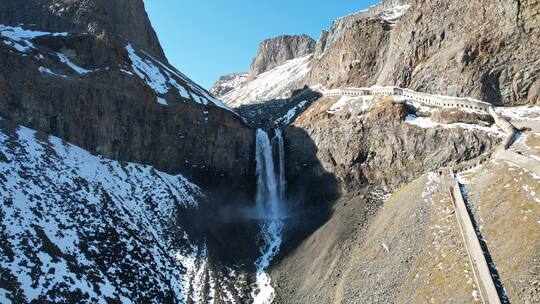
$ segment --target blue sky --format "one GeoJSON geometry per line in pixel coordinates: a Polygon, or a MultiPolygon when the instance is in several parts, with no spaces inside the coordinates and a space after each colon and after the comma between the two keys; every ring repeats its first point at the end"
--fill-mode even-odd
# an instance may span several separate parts
{"type": "Polygon", "coordinates": [[[367,7],[379,1],[375,0],[339,0],[335,1],[321,0],[273,0],[269,1],[251,0],[145,0],[146,9],[170,63],[204,87],[209,88],[219,76],[233,72],[247,71],[259,43],[265,39],[284,34],[298,34],[305,33],[317,40],[322,30],[330,27],[332,20],[367,7]]]}

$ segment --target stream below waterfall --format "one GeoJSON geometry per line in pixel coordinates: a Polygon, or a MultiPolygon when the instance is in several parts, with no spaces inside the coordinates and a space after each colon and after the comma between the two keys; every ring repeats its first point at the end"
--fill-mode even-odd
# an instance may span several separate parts
{"type": "Polygon", "coordinates": [[[284,155],[284,144],[282,134],[280,129],[276,129],[274,138],[271,140],[265,131],[258,129],[256,135],[256,169],[257,181],[256,204],[257,217],[261,219],[261,231],[258,237],[259,248],[261,255],[255,262],[256,270],[256,279],[255,286],[252,296],[255,304],[271,304],[275,296],[275,291],[271,284],[271,279],[267,271],[272,260],[277,254],[281,246],[284,221],[286,215],[285,204],[285,193],[286,189],[284,155]],[[272,152],[273,145],[277,145],[278,158],[279,163],[276,169],[272,152]]]}

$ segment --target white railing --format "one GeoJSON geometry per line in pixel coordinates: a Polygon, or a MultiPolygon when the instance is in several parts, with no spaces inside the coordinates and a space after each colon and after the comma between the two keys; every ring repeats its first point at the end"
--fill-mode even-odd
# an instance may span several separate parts
{"type": "Polygon", "coordinates": [[[452,107],[488,111],[490,104],[485,102],[470,98],[465,98],[446,96],[436,95],[418,92],[408,89],[391,86],[385,87],[355,88],[334,89],[330,90],[323,90],[322,93],[325,96],[349,96],[353,97],[358,96],[388,96],[393,95],[406,97],[417,102],[428,105],[438,107],[452,107]]]}

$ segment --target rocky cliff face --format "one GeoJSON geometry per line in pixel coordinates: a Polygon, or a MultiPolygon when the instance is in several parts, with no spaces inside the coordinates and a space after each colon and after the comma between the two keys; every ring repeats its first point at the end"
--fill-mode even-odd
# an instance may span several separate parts
{"type": "Polygon", "coordinates": [[[9,25],[17,25],[21,24],[32,25],[39,29],[57,32],[85,32],[109,40],[117,40],[119,35],[162,61],[167,62],[164,54],[144,8],[143,0],[122,0],[118,1],[96,0],[73,1],[69,0],[22,0],[20,1],[1,1],[0,6],[0,22],[9,25]]]}
{"type": "Polygon", "coordinates": [[[304,56],[313,52],[315,45],[315,41],[310,37],[304,34],[304,35],[295,36],[285,35],[266,40],[261,43],[257,51],[257,54],[252,63],[248,75],[248,79],[252,80],[260,74],[270,70],[280,65],[289,60],[304,56]]]}
{"type": "MultiPolygon", "coordinates": [[[[151,55],[151,44],[146,44],[150,50],[138,47],[116,32],[109,33],[108,39],[104,39],[96,32],[52,32],[67,25],[53,23],[51,28],[32,29],[25,27],[0,26],[0,66],[0,98],[5,101],[0,105],[0,116],[38,130],[59,136],[92,152],[120,160],[154,165],[161,170],[171,173],[182,172],[205,186],[216,186],[233,176],[238,185],[248,185],[254,171],[252,163],[254,135],[241,119],[218,100],[184,75],[166,63],[151,55]]],[[[1,4],[10,8],[18,7],[19,1],[8,1],[1,4]]],[[[114,22],[132,21],[117,17],[114,22]]],[[[56,2],[52,1],[45,7],[54,7],[56,2]]],[[[0,23],[6,23],[15,17],[11,16],[0,23]]],[[[137,7],[139,1],[131,1],[131,5],[137,7]]],[[[88,2],[77,2],[76,8],[88,2]]],[[[56,15],[49,12],[53,21],[56,15]]],[[[99,9],[95,14],[100,18],[99,9]]],[[[75,14],[75,21],[80,21],[75,14]]]]}
{"type": "MultiPolygon", "coordinates": [[[[390,98],[377,101],[377,97],[371,100],[326,97],[317,101],[306,111],[299,116],[291,126],[286,129],[286,138],[290,148],[287,168],[290,180],[301,182],[305,177],[312,176],[316,178],[330,172],[335,177],[342,192],[348,192],[368,184],[379,185],[388,192],[426,172],[465,161],[492,150],[500,140],[501,133],[495,128],[484,128],[481,122],[460,125],[444,124],[438,125],[434,122],[430,125],[419,124],[410,118],[418,114],[416,109],[407,103],[395,102],[390,98]],[[316,170],[308,175],[308,170],[316,170]],[[318,162],[322,166],[315,166],[318,162]]],[[[433,119],[437,119],[437,110],[432,113],[433,119]]]]}
{"type": "Polygon", "coordinates": [[[539,6],[537,1],[500,1],[487,3],[482,1],[411,1],[410,6],[399,1],[385,1],[380,5],[336,21],[329,32],[323,32],[317,45],[314,59],[311,64],[312,69],[304,83],[313,85],[320,83],[327,87],[386,85],[396,85],[430,93],[458,96],[469,96],[499,105],[534,103],[538,101],[538,81],[540,73],[540,64],[534,51],[540,47],[540,26],[538,20],[539,6]]]}

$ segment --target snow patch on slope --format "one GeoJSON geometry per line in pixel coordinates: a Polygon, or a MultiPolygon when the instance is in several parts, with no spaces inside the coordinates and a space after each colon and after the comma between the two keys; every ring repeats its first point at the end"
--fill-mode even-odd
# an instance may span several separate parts
{"type": "Polygon", "coordinates": [[[276,126],[277,125],[286,125],[290,124],[293,120],[299,113],[305,109],[308,102],[309,101],[305,100],[303,101],[302,101],[294,107],[289,110],[283,117],[281,117],[275,121],[276,126]]]}
{"type": "Polygon", "coordinates": [[[161,301],[159,296],[168,295],[172,301],[185,302],[183,278],[185,265],[174,256],[189,255],[192,247],[186,234],[178,225],[175,215],[183,209],[196,208],[200,190],[181,175],[175,176],[160,172],[149,166],[114,161],[95,156],[80,148],[66,143],[58,138],[44,135],[23,127],[12,131],[0,125],[0,232],[1,247],[0,269],[11,284],[0,286],[1,302],[60,301],[86,301],[97,303],[116,301],[123,303],[161,301]],[[174,241],[170,229],[184,234],[186,248],[174,241]]]}
{"type": "Polygon", "coordinates": [[[146,84],[156,92],[156,94],[161,95],[169,93],[171,87],[176,89],[181,97],[188,99],[203,105],[211,104],[222,108],[231,111],[225,104],[194,83],[181,73],[170,68],[166,65],[146,53],[145,54],[149,59],[143,58],[137,54],[132,44],[127,44],[126,49],[131,60],[133,70],[136,75],[146,82],[146,84]],[[183,80],[188,88],[178,83],[173,75],[183,80]]]}
{"type": "Polygon", "coordinates": [[[0,24],[0,36],[9,39],[4,41],[5,44],[14,48],[21,53],[25,53],[31,49],[35,49],[35,47],[30,40],[43,36],[66,36],[69,34],[65,32],[58,32],[54,33],[52,32],[36,31],[23,28],[19,26],[14,27],[0,24]]]}
{"type": "Polygon", "coordinates": [[[69,60],[69,58],[65,55],[61,53],[57,53],[57,55],[60,61],[68,66],[73,70],[79,74],[82,75],[88,74],[89,73],[94,71],[92,70],[88,70],[78,66],[69,60]]]}
{"type": "Polygon", "coordinates": [[[388,23],[392,25],[396,25],[395,24],[400,17],[406,13],[406,11],[412,6],[409,4],[404,4],[406,5],[402,5],[396,6],[392,8],[387,9],[383,9],[380,13],[380,17],[379,18],[383,21],[388,23]]]}
{"type": "Polygon", "coordinates": [[[517,107],[496,107],[495,110],[498,113],[504,116],[508,117],[512,120],[540,120],[540,106],[519,106],[517,107]]]}
{"type": "Polygon", "coordinates": [[[367,96],[353,97],[344,95],[336,102],[332,106],[327,112],[331,114],[334,114],[341,111],[354,112],[352,111],[362,113],[370,109],[374,102],[374,96],[367,96]]]}
{"type": "Polygon", "coordinates": [[[405,119],[405,122],[412,125],[415,125],[422,128],[428,128],[441,127],[446,129],[453,128],[461,128],[467,130],[475,131],[479,131],[496,134],[499,137],[503,138],[506,134],[501,130],[494,124],[490,127],[482,126],[473,124],[459,123],[444,124],[436,122],[432,120],[428,117],[419,117],[413,114],[408,114],[405,119]]]}
{"type": "Polygon", "coordinates": [[[310,71],[309,64],[313,55],[308,55],[290,60],[279,66],[271,70],[257,76],[257,78],[240,86],[223,96],[223,100],[231,107],[237,107],[241,105],[250,104],[275,99],[286,98],[292,89],[295,89],[298,83],[310,71]]]}

